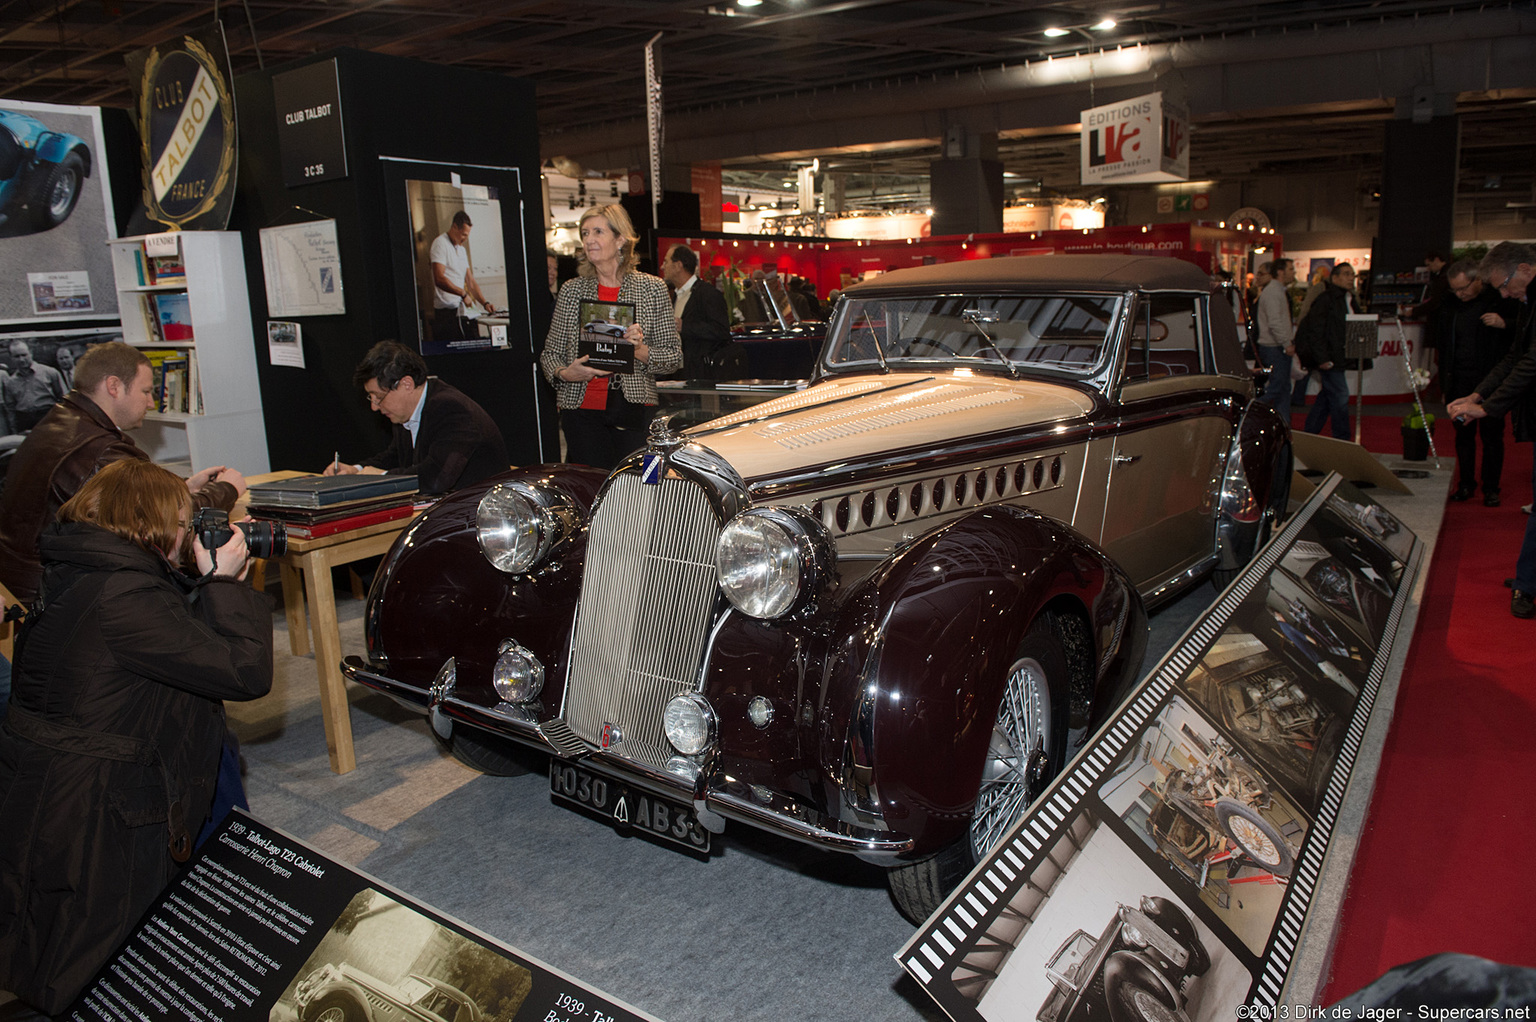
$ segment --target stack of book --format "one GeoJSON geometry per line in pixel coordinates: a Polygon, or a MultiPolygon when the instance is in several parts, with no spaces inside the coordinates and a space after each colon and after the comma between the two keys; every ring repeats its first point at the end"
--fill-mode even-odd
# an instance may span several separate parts
{"type": "Polygon", "coordinates": [[[345,475],[341,476],[308,476],[255,485],[249,488],[249,513],[252,518],[283,523],[290,538],[312,539],[410,517],[416,512],[416,476],[345,475]]]}

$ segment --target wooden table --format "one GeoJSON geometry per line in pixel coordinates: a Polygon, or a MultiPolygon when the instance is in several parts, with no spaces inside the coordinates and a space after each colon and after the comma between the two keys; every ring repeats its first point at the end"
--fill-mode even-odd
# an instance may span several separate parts
{"type": "MultiPolygon", "coordinates": [[[[345,681],[340,668],[342,656],[331,569],[385,553],[413,518],[407,517],[313,539],[289,538],[285,555],[276,559],[280,566],[286,618],[292,654],[306,656],[311,650],[309,632],[312,627],[323,719],[331,768],[338,775],[353,770],[356,764],[345,681]],[[306,627],[306,595],[310,612],[306,627]]],[[[249,478],[248,482],[263,482],[313,473],[277,472],[249,478]]]]}

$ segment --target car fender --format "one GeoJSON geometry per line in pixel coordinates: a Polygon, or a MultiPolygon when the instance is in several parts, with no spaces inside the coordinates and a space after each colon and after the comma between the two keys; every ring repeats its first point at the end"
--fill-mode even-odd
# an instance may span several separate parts
{"type": "Polygon", "coordinates": [[[48,131],[40,135],[35,150],[35,161],[53,165],[61,163],[72,152],[78,153],[84,164],[82,172],[87,177],[91,176],[92,163],[90,151],[82,139],[72,134],[48,131]]]}
{"type": "Polygon", "coordinates": [[[511,575],[498,570],[484,557],[477,540],[476,513],[481,498],[497,483],[518,480],[566,494],[586,516],[606,473],[582,466],[544,466],[514,470],[443,497],[402,531],[380,565],[368,597],[365,631],[369,660],[396,679],[423,691],[421,706],[426,707],[425,691],[448,658],[455,657],[459,685],[488,684],[500,642],[512,636],[534,653],[545,666],[548,692],[561,677],[579,592],[586,536],[585,524],[538,569],[527,575],[511,575]]]}
{"type": "Polygon", "coordinates": [[[820,753],[823,769],[842,774],[844,800],[856,813],[877,815],[892,829],[920,836],[909,856],[927,855],[959,838],[968,826],[1007,670],[1020,642],[1037,616],[1047,609],[1078,614],[1089,624],[1094,675],[1088,727],[1103,720],[1137,680],[1146,638],[1145,612],[1133,585],[1100,549],[1065,525],[1025,509],[994,505],[949,522],[900,551],[851,593],[834,633],[842,638],[828,662],[820,753]]]}
{"type": "Polygon", "coordinates": [[[355,1002],[364,1018],[371,1022],[375,1019],[375,1013],[367,992],[363,986],[343,974],[334,977],[313,990],[305,1003],[300,1018],[306,1022],[313,1017],[312,1011],[315,1006],[331,996],[340,994],[355,1002]]]}
{"type": "Polygon", "coordinates": [[[1260,505],[1268,508],[1281,500],[1280,511],[1284,511],[1283,501],[1288,498],[1292,467],[1290,431],[1289,425],[1268,405],[1255,401],[1249,403],[1237,430],[1237,446],[1243,467],[1260,505]]]}

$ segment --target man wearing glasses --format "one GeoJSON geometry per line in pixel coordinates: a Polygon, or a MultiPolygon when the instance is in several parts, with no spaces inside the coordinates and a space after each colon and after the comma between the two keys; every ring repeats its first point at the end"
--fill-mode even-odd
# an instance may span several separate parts
{"type": "MultiPolygon", "coordinates": [[[[1536,351],[1531,342],[1536,323],[1536,248],[1506,241],[1492,248],[1479,267],[1479,276],[1502,296],[1522,303],[1517,319],[1514,341],[1508,354],[1481,381],[1473,392],[1448,404],[1448,413],[1459,422],[1511,413],[1515,440],[1522,443],[1536,438],[1536,351]]],[[[1511,606],[1512,615],[1522,618],[1536,618],[1536,515],[1528,521],[1517,561],[1511,606]]]]}
{"type": "Polygon", "coordinates": [[[372,407],[393,423],[391,445],[361,462],[352,465],[335,460],[325,468],[324,474],[392,474],[417,475],[419,491],[430,494],[444,493],[467,486],[508,469],[509,463],[501,432],[483,408],[459,390],[427,374],[426,362],[415,352],[392,340],[376,343],[354,372],[354,382],[363,388],[372,407]]]}

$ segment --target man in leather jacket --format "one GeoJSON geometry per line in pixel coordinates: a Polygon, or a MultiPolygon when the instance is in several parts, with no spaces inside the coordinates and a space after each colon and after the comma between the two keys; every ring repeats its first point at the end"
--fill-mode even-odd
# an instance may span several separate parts
{"type": "MultiPolygon", "coordinates": [[[[92,347],[76,362],[73,388],[47,412],[15,452],[0,497],[0,581],[16,598],[29,603],[35,596],[41,572],[37,541],[44,528],[54,520],[58,508],[73,495],[83,483],[108,463],[130,458],[151,460],[125,431],[139,427],[153,403],[152,373],[148,359],[137,349],[118,341],[92,347]]],[[[222,465],[203,469],[187,481],[195,506],[231,510],[246,486],[241,474],[222,465]]]]}

